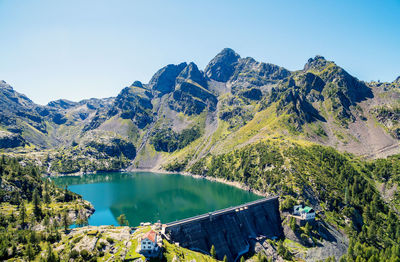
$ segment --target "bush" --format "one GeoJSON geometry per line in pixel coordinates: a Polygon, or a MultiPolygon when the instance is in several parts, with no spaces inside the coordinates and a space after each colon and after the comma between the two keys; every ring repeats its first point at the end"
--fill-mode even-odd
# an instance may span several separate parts
{"type": "Polygon", "coordinates": [[[308,235],[304,233],[303,234],[302,232],[300,236],[303,241],[307,241],[308,239],[308,235]]]}
{"type": "Polygon", "coordinates": [[[80,236],[76,238],[72,241],[74,244],[75,244],[79,242],[83,237],[84,236],[80,236]]]}
{"type": "Polygon", "coordinates": [[[113,239],[109,237],[108,236],[106,240],[111,244],[115,243],[114,242],[114,239],[113,239]]]}
{"type": "Polygon", "coordinates": [[[80,251],[80,253],[81,257],[85,260],[89,260],[92,256],[87,250],[84,249],[80,251]]]}
{"type": "Polygon", "coordinates": [[[160,129],[155,132],[152,137],[150,143],[153,144],[156,151],[172,152],[185,147],[193,141],[201,136],[201,131],[199,126],[194,126],[184,130],[180,133],[176,133],[176,132],[169,128],[160,129]]]}
{"type": "Polygon", "coordinates": [[[74,259],[78,258],[79,254],[79,252],[77,250],[73,249],[72,251],[71,249],[70,256],[69,254],[70,259],[74,259]]]}
{"type": "Polygon", "coordinates": [[[288,211],[288,210],[292,210],[294,206],[295,205],[297,204],[296,200],[291,196],[289,196],[282,202],[281,206],[281,210],[288,211]]]}
{"type": "Polygon", "coordinates": [[[97,248],[99,251],[103,249],[105,249],[103,248],[107,245],[103,242],[99,242],[99,246],[98,244],[97,248]]]}

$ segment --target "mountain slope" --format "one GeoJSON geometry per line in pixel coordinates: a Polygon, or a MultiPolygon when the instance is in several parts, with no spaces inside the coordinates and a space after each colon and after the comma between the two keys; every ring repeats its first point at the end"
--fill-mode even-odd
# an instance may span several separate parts
{"type": "MultiPolygon", "coordinates": [[[[399,187],[399,155],[377,160],[367,160],[399,153],[400,77],[391,83],[363,82],[352,76],[341,67],[321,56],[309,59],[302,70],[290,71],[280,66],[256,61],[252,58],[242,58],[231,49],[223,49],[202,71],[192,62],[166,66],[158,71],[146,85],[138,81],[122,89],[116,98],[92,99],[75,102],[60,99],[45,106],[38,106],[4,82],[0,83],[0,146],[5,154],[23,156],[32,159],[49,174],[89,172],[95,171],[149,169],[154,170],[183,171],[237,183],[262,193],[280,195],[282,211],[287,212],[296,203],[307,203],[317,210],[319,219],[315,228],[295,226],[288,218],[283,224],[294,240],[309,248],[307,255],[327,247],[325,254],[340,256],[347,252],[348,261],[364,259],[375,261],[379,258],[388,260],[400,255],[398,245],[400,227],[398,216],[400,206],[399,187]]],[[[291,257],[292,253],[284,251],[284,257],[291,257]]]]}
{"type": "Polygon", "coordinates": [[[3,81],[0,88],[1,126],[9,138],[19,134],[18,143],[2,143],[3,147],[28,146],[40,149],[62,149],[68,156],[78,145],[78,152],[84,152],[91,140],[98,146],[92,153],[101,157],[116,156],[111,150],[104,150],[106,144],[118,142],[124,148],[126,144],[131,152],[125,152],[131,162],[123,165],[147,169],[160,168],[176,163],[182,168],[186,168],[207,154],[217,155],[268,138],[284,136],[295,141],[305,141],[332,146],[340,150],[367,157],[385,156],[399,152],[399,122],[400,77],[391,83],[363,82],[352,76],[339,66],[321,56],[309,59],[302,70],[290,71],[280,66],[256,61],[252,58],[242,58],[231,49],[225,48],[211,60],[203,72],[193,62],[167,66],[159,70],[146,85],[136,81],[130,86],[123,89],[116,98],[82,100],[78,103],[60,99],[45,106],[36,105],[25,96],[16,92],[3,81]]]}

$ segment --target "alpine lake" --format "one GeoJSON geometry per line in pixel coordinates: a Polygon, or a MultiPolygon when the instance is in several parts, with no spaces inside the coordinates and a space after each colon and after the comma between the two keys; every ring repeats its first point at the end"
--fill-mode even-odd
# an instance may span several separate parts
{"type": "Polygon", "coordinates": [[[142,222],[149,222],[153,223],[159,221],[166,223],[237,205],[256,200],[262,198],[253,193],[222,183],[176,174],[163,174],[148,172],[104,172],[106,173],[88,174],[80,176],[66,176],[53,178],[54,183],[62,187],[66,186],[73,192],[82,195],[84,199],[92,203],[96,211],[89,219],[89,224],[94,226],[103,225],[117,225],[117,216],[125,214],[130,226],[137,226],[142,222]]]}

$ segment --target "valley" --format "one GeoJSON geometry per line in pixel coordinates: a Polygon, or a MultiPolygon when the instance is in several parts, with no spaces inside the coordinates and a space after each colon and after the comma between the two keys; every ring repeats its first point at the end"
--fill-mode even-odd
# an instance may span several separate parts
{"type": "MultiPolygon", "coordinates": [[[[396,261],[400,255],[400,194],[398,190],[400,181],[400,76],[392,82],[365,82],[351,75],[334,62],[318,56],[309,59],[302,69],[291,71],[279,66],[242,57],[231,49],[225,48],[213,58],[202,71],[193,62],[167,65],[156,72],[147,84],[137,81],[122,89],[117,97],[88,99],[76,102],[61,99],[44,105],[38,105],[2,80],[0,84],[0,151],[3,158],[1,187],[2,205],[2,234],[6,236],[0,254],[1,258],[26,257],[29,240],[20,245],[12,240],[16,234],[24,234],[25,240],[32,232],[41,231],[34,258],[44,257],[48,241],[55,249],[67,246],[71,254],[63,253],[61,259],[68,259],[73,252],[76,259],[95,259],[106,250],[106,259],[111,251],[124,250],[126,257],[132,244],[128,244],[133,236],[127,227],[102,227],[103,222],[96,222],[96,228],[86,227],[61,231],[62,214],[71,214],[68,226],[79,218],[79,226],[90,224],[93,207],[82,199],[90,186],[74,192],[73,180],[105,182],[108,172],[158,172],[181,173],[208,179],[201,182],[220,181],[241,187],[264,196],[278,195],[284,237],[258,242],[253,251],[242,257],[250,261],[266,261],[267,257],[277,260],[299,260],[314,261],[321,259],[347,261],[396,261]],[[48,213],[49,224],[39,215],[19,231],[6,232],[9,225],[18,226],[21,222],[10,214],[10,210],[21,216],[21,200],[16,196],[21,192],[30,192],[22,198],[31,215],[34,189],[40,189],[39,200],[44,201],[44,192],[50,192],[39,179],[47,181],[49,177],[55,181],[70,180],[70,183],[51,184],[51,197],[39,207],[48,213]],[[314,225],[297,225],[291,217],[293,207],[299,204],[309,205],[316,210],[317,217],[314,225]],[[81,239],[91,239],[90,234],[105,243],[103,247],[90,253],[77,254],[66,240],[81,235],[75,244],[79,244],[81,239]],[[123,237],[116,242],[106,242],[107,230],[118,231],[123,237]],[[32,173],[23,167],[31,167],[36,171],[32,173]],[[73,192],[61,187],[68,184],[73,192]],[[76,177],[57,177],[66,175],[80,175],[76,177]]],[[[180,197],[175,193],[164,192],[163,199],[197,199],[207,196],[218,199],[214,194],[181,182],[191,177],[184,177],[168,184],[185,185],[179,192],[185,194],[180,197]]],[[[116,205],[109,221],[113,223],[120,214],[126,213],[132,227],[158,212],[150,209],[143,218],[121,202],[116,205]]],[[[204,260],[213,258],[166,243],[164,255],[168,261],[179,261],[183,252],[204,260]]],[[[167,220],[179,219],[207,212],[210,208],[201,209],[194,215],[190,202],[185,213],[167,220]]],[[[114,194],[123,194],[136,186],[129,182],[114,190],[114,194]]],[[[231,195],[240,196],[250,193],[236,189],[231,195]]],[[[246,198],[230,204],[240,204],[250,199],[246,198]]],[[[106,189],[98,188],[89,192],[98,192],[106,189]]],[[[218,184],[221,192],[226,185],[218,184]]],[[[225,206],[212,206],[214,210],[225,206]]],[[[95,211],[93,220],[99,218],[95,211]]]]}

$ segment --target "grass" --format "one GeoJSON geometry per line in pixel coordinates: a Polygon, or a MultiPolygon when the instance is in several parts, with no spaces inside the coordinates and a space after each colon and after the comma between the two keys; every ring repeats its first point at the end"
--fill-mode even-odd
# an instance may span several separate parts
{"type": "Polygon", "coordinates": [[[142,258],[142,260],[145,260],[145,258],[141,255],[136,252],[136,249],[138,245],[138,240],[136,239],[132,239],[131,241],[130,239],[131,245],[127,252],[125,259],[127,260],[132,259],[132,260],[135,259],[142,258]]]}
{"type": "Polygon", "coordinates": [[[0,213],[3,215],[10,216],[12,214],[16,214],[17,209],[15,205],[12,205],[6,202],[4,202],[0,204],[0,213]]]}
{"type": "Polygon", "coordinates": [[[307,248],[303,246],[299,243],[289,239],[285,238],[284,243],[283,241],[284,246],[288,248],[290,252],[295,253],[302,252],[306,252],[308,248],[307,248]]]}
{"type": "Polygon", "coordinates": [[[174,257],[178,257],[181,261],[193,261],[191,260],[200,261],[205,261],[207,262],[218,261],[207,255],[202,254],[185,248],[179,247],[177,245],[169,243],[168,241],[164,240],[163,239],[164,253],[164,257],[165,257],[167,261],[173,261],[174,257]]]}

